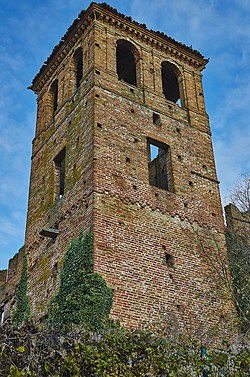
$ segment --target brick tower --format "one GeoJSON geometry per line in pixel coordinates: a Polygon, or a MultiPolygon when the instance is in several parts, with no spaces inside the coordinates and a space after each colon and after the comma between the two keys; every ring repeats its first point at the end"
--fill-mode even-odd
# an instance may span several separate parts
{"type": "Polygon", "coordinates": [[[220,260],[226,258],[223,219],[213,154],[208,116],[205,109],[201,73],[207,61],[200,53],[159,32],[155,32],[121,14],[106,4],[91,3],[87,10],[81,12],[34,79],[31,88],[38,96],[37,122],[33,148],[26,236],[26,250],[28,258],[28,293],[31,304],[31,312],[38,317],[43,315],[48,301],[58,287],[60,270],[68,243],[79,235],[81,229],[92,231],[94,236],[94,257],[95,269],[114,290],[112,317],[129,326],[172,318],[197,329],[213,326],[232,309],[220,290],[220,260]]]}

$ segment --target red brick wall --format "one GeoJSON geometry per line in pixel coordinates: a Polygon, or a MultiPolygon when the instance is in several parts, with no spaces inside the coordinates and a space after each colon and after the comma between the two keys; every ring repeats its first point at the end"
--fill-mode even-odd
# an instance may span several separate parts
{"type": "MultiPolygon", "coordinates": [[[[182,131],[176,132],[176,121],[171,115],[161,114],[161,127],[153,124],[152,110],[144,105],[136,104],[129,99],[112,94],[98,88],[99,97],[96,101],[96,114],[101,123],[101,127],[95,127],[95,169],[94,182],[96,194],[94,224],[95,248],[95,267],[114,289],[115,299],[112,314],[126,325],[137,325],[142,322],[159,321],[163,318],[177,318],[182,323],[187,323],[201,330],[202,324],[209,322],[210,326],[218,321],[231,310],[229,303],[223,300],[218,281],[220,277],[215,273],[214,268],[218,264],[220,252],[227,263],[224,241],[224,228],[212,154],[210,136],[193,128],[187,122],[177,123],[182,131]],[[173,193],[149,185],[147,142],[148,136],[170,145],[175,192],[173,193]],[[174,256],[174,267],[170,272],[164,261],[166,253],[174,256]],[[221,247],[219,251],[214,239],[218,240],[221,247]],[[213,254],[212,261],[207,257],[213,254]],[[133,115],[130,108],[134,109],[133,115]],[[209,242],[204,240],[211,238],[209,242]]],[[[181,113],[186,112],[175,105],[171,105],[181,113]]]]}

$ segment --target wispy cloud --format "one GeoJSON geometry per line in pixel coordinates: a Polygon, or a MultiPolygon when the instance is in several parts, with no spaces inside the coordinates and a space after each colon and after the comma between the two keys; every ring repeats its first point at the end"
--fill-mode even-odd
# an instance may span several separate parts
{"type": "Polygon", "coordinates": [[[142,22],[146,22],[151,28],[163,30],[168,34],[200,51],[211,59],[204,73],[204,83],[207,108],[210,118],[214,141],[215,154],[219,176],[221,180],[222,198],[226,196],[228,189],[232,189],[235,182],[240,174],[249,170],[250,150],[250,68],[249,64],[250,58],[250,2],[246,0],[219,1],[207,0],[194,1],[190,0],[181,0],[177,2],[161,0],[157,2],[134,0],[132,8],[134,16],[142,22]]]}
{"type": "Polygon", "coordinates": [[[35,95],[26,89],[44,61],[51,52],[54,45],[58,43],[63,34],[82,8],[89,5],[87,1],[77,0],[46,0],[42,2],[27,0],[19,2],[11,0],[1,5],[0,16],[0,32],[1,36],[0,53],[0,80],[1,84],[0,99],[0,223],[0,269],[7,266],[7,261],[22,245],[24,241],[24,231],[26,218],[31,146],[35,126],[36,106],[35,95]]]}

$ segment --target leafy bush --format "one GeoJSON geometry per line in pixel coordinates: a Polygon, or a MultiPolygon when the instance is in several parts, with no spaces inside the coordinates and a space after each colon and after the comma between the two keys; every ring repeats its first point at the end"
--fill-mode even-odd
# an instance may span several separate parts
{"type": "Polygon", "coordinates": [[[20,328],[7,324],[0,328],[0,376],[16,377],[20,376],[43,377],[124,377],[180,377],[201,376],[202,371],[207,371],[207,376],[243,377],[249,375],[250,371],[249,367],[250,363],[249,345],[241,339],[231,345],[224,341],[221,346],[209,351],[207,358],[202,358],[200,354],[200,340],[192,339],[185,334],[166,332],[158,335],[151,331],[145,330],[127,330],[115,327],[110,327],[103,329],[101,334],[88,331],[80,327],[69,333],[64,335],[43,329],[28,322],[26,325],[20,328]]]}

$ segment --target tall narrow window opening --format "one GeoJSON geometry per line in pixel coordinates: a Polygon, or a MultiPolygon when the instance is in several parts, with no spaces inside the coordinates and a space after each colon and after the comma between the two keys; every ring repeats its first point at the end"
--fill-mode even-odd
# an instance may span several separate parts
{"type": "Polygon", "coordinates": [[[133,50],[134,50],[134,46],[130,43],[127,41],[123,40],[119,40],[117,43],[116,57],[117,65],[117,72],[119,80],[123,80],[128,83],[132,85],[136,86],[136,61],[135,56],[133,50]]]}
{"type": "Polygon", "coordinates": [[[66,148],[64,147],[58,154],[54,159],[55,171],[55,198],[56,200],[62,197],[63,197],[64,193],[65,179],[65,160],[66,148]]]}
{"type": "Polygon", "coordinates": [[[51,87],[51,91],[53,96],[53,111],[55,112],[57,110],[58,106],[58,80],[56,80],[52,83],[51,87]]]}
{"type": "Polygon", "coordinates": [[[176,67],[172,64],[168,62],[163,62],[162,65],[162,79],[163,93],[167,99],[175,103],[180,103],[180,95],[178,77],[178,71],[176,67]]]}
{"type": "Polygon", "coordinates": [[[170,153],[170,147],[162,142],[148,138],[147,142],[148,154],[148,159],[149,181],[150,185],[166,190],[173,192],[173,184],[171,164],[170,153]]]}
{"type": "Polygon", "coordinates": [[[0,310],[0,325],[3,325],[4,319],[4,307],[1,307],[0,310]]]}
{"type": "Polygon", "coordinates": [[[165,253],[165,258],[166,264],[169,268],[173,268],[174,266],[174,260],[173,256],[167,253],[165,253]]]}
{"type": "Polygon", "coordinates": [[[78,88],[80,87],[80,83],[82,79],[83,75],[83,53],[82,48],[78,48],[75,53],[74,56],[75,65],[76,73],[76,88],[78,88]]]}

